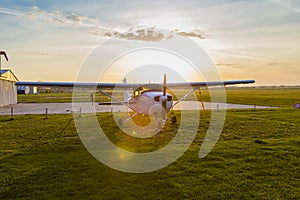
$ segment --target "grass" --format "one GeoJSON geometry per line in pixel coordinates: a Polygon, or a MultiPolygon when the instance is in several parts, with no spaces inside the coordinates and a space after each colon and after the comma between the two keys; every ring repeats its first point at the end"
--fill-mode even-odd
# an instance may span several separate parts
{"type": "MultiPolygon", "coordinates": [[[[66,93],[49,93],[33,94],[29,94],[27,95],[23,94],[19,94],[18,97],[18,102],[21,103],[63,103],[72,102],[72,93],[66,93]]],[[[95,97],[95,101],[100,102],[104,102],[109,101],[111,100],[107,97],[98,93],[96,93],[95,97]]],[[[91,101],[92,99],[90,96],[90,94],[76,94],[76,96],[79,100],[84,101],[91,101]]]]}
{"type": "Polygon", "coordinates": [[[227,102],[232,103],[247,104],[252,105],[257,104],[255,105],[268,106],[274,106],[286,108],[291,108],[292,105],[296,103],[300,103],[300,88],[287,88],[283,89],[279,88],[268,88],[270,89],[262,88],[245,88],[241,89],[238,88],[234,89],[228,89],[226,90],[227,96],[227,102]]]}
{"type": "MultiPolygon", "coordinates": [[[[300,103],[300,88],[288,88],[284,89],[276,88],[227,88],[226,91],[226,99],[228,103],[233,103],[251,105],[269,106],[273,106],[287,108],[291,108],[292,105],[296,103],[300,103]]],[[[35,95],[36,94],[22,95],[18,95],[18,102],[23,103],[33,103],[31,102],[40,103],[67,102],[72,102],[72,93],[46,93],[35,95]]],[[[198,90],[195,93],[199,100],[202,99],[207,102],[210,102],[210,98],[209,91],[204,89],[200,97],[198,90]]],[[[111,100],[109,98],[99,93],[96,93],[95,100],[97,102],[106,102],[111,100]]],[[[90,95],[86,95],[80,99],[87,101],[91,101],[90,95]]],[[[185,91],[180,89],[177,93],[180,97],[187,93],[185,91]]],[[[123,94],[118,92],[118,98],[123,99],[123,94]]],[[[191,101],[191,97],[186,99],[191,101]]],[[[216,96],[218,96],[218,92],[216,92],[216,96]]],[[[175,100],[177,99],[175,96],[175,100]]]]}
{"type": "MultiPolygon", "coordinates": [[[[228,111],[223,131],[220,139],[208,156],[199,160],[198,153],[209,124],[210,116],[210,111],[201,111],[201,119],[196,137],[189,149],[175,162],[169,166],[157,171],[141,174],[124,173],[110,168],[104,165],[91,156],[82,144],[77,134],[71,115],[50,115],[47,120],[41,115],[31,115],[15,116],[15,120],[9,120],[9,116],[0,116],[0,168],[1,172],[0,189],[0,199],[184,199],[300,199],[300,160],[299,156],[300,148],[300,111],[289,109],[290,101],[295,100],[298,94],[294,90],[284,91],[280,93],[271,91],[270,96],[251,89],[241,93],[234,91],[230,94],[233,102],[248,101],[267,103],[273,99],[274,104],[283,107],[279,109],[261,110],[232,110],[228,111]]],[[[136,139],[123,134],[115,125],[110,113],[102,113],[97,115],[101,125],[110,139],[122,147],[132,149],[136,143],[143,144],[133,151],[144,152],[158,148],[173,137],[176,126],[172,125],[167,126],[162,132],[150,139],[136,139]]],[[[177,111],[175,115],[181,115],[177,111]]],[[[89,117],[83,115],[83,119],[89,117]]]]}

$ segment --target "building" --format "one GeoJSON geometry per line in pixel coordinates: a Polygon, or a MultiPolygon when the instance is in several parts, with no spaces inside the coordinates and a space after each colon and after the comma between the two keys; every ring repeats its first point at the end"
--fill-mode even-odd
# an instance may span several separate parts
{"type": "Polygon", "coordinates": [[[29,94],[29,86],[17,86],[17,94],[29,94]]]}
{"type": "Polygon", "coordinates": [[[17,94],[36,94],[38,93],[37,88],[37,86],[17,86],[17,94]]]}
{"type": "Polygon", "coordinates": [[[17,88],[15,84],[18,80],[11,70],[0,70],[0,107],[18,103],[17,102],[17,88]]]}
{"type": "Polygon", "coordinates": [[[38,94],[38,90],[36,89],[39,87],[35,86],[29,86],[29,94],[38,94]]]}

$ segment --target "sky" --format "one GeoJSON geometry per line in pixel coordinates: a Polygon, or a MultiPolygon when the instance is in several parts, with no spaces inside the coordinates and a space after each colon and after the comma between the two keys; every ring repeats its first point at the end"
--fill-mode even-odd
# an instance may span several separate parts
{"type": "MultiPolygon", "coordinates": [[[[175,37],[189,38],[200,46],[211,60],[218,71],[223,80],[256,79],[256,85],[300,85],[300,1],[296,0],[228,0],[152,1],[144,0],[138,1],[102,0],[67,0],[63,1],[53,0],[46,1],[40,0],[0,0],[0,50],[6,51],[9,58],[9,63],[2,59],[2,68],[10,68],[21,81],[75,81],[79,71],[94,50],[108,40],[137,42],[146,46],[151,43],[162,43],[175,37]]],[[[118,65],[106,71],[104,81],[109,82],[118,82],[125,77],[117,74],[130,74],[131,66],[136,66],[139,60],[151,60],[145,52],[141,52],[138,56],[130,55],[126,56],[111,65],[118,65]]],[[[192,71],[185,64],[174,68],[177,73],[190,72],[185,74],[185,79],[196,81],[192,71]]],[[[156,81],[157,70],[150,75],[151,69],[144,73],[140,72],[144,70],[135,70],[145,82],[156,81]]],[[[106,46],[107,55],[116,48],[120,48],[117,43],[109,42],[110,46],[106,46]]],[[[169,56],[160,55],[160,59],[173,59],[173,63],[182,63],[169,56]]],[[[133,77],[130,81],[141,81],[133,77]]],[[[157,69],[157,63],[154,63],[153,69],[157,69]]],[[[99,62],[103,59],[99,57],[99,62]]]]}

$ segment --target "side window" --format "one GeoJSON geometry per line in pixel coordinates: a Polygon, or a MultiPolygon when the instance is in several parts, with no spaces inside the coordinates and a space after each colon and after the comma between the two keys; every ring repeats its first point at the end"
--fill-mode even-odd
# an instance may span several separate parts
{"type": "Polygon", "coordinates": [[[167,101],[172,101],[172,96],[167,95],[169,96],[167,96],[167,101]]]}
{"type": "Polygon", "coordinates": [[[160,97],[159,96],[155,96],[154,99],[157,103],[158,102],[160,101],[160,97]]]}

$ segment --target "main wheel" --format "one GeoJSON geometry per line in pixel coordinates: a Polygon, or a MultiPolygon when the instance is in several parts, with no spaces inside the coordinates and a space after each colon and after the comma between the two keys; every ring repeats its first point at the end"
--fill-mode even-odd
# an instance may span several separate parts
{"type": "Polygon", "coordinates": [[[177,123],[177,119],[175,115],[172,115],[171,118],[171,122],[172,124],[176,124],[177,123]]]}
{"type": "Polygon", "coordinates": [[[119,127],[122,127],[123,123],[122,119],[120,117],[117,122],[119,127]]]}

